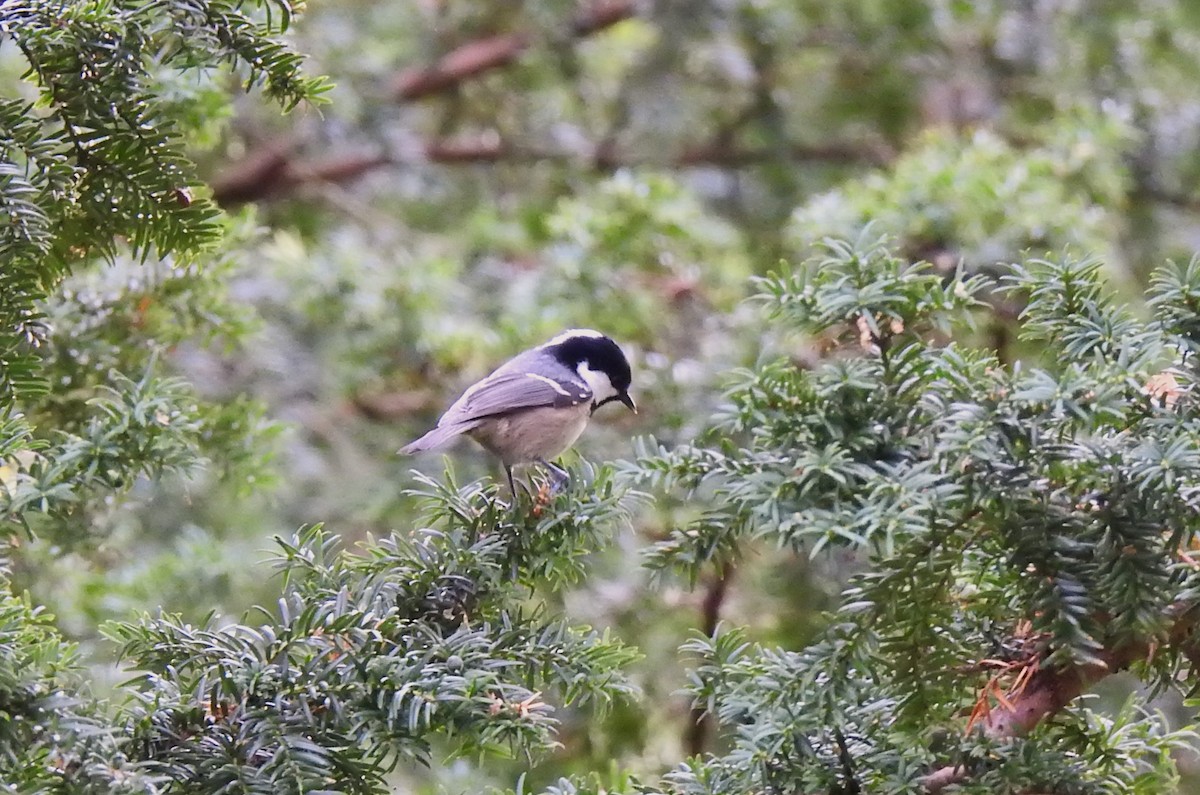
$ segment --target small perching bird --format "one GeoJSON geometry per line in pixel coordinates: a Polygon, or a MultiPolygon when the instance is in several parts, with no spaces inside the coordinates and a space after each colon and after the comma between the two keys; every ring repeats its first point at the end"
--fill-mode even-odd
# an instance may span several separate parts
{"type": "Polygon", "coordinates": [[[440,448],[466,434],[501,459],[514,496],[513,465],[536,462],[546,467],[560,484],[570,479],[566,471],[549,461],[567,450],[580,436],[594,411],[610,401],[620,401],[636,413],[636,406],[629,393],[632,369],[620,347],[609,337],[592,329],[571,329],[539,346],[522,352],[465,391],[441,416],[436,427],[399,451],[406,455],[440,448]]]}

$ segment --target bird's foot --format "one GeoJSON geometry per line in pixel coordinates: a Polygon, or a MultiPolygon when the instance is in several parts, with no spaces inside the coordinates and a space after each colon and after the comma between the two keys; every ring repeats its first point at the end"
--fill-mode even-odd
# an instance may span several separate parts
{"type": "Polygon", "coordinates": [[[570,474],[564,469],[546,460],[539,460],[539,463],[543,465],[551,476],[550,491],[552,495],[557,493],[566,487],[570,484],[570,474]]]}

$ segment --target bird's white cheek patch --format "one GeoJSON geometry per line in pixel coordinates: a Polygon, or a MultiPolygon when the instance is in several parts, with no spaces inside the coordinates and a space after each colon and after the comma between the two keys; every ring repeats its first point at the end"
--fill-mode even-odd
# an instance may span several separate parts
{"type": "Polygon", "coordinates": [[[586,361],[578,364],[577,371],[581,378],[587,383],[593,394],[593,402],[599,403],[618,394],[618,390],[614,388],[608,375],[601,371],[592,370],[586,361]]]}

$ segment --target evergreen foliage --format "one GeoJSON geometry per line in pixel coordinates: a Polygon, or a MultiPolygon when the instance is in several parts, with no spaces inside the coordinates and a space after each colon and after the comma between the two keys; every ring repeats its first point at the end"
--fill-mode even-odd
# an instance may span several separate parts
{"type": "Polygon", "coordinates": [[[79,663],[75,648],[62,640],[47,614],[24,599],[5,593],[0,599],[0,775],[7,792],[148,792],[153,783],[130,768],[105,716],[80,693],[80,681],[73,670],[79,663]]]}
{"type": "Polygon", "coordinates": [[[319,99],[325,83],[300,74],[300,56],[277,39],[293,13],[285,2],[262,8],[241,3],[105,3],[20,1],[0,5],[0,40],[21,54],[27,98],[0,102],[0,199],[5,217],[0,249],[0,411],[5,421],[0,478],[0,525],[42,529],[45,539],[68,546],[103,535],[98,517],[141,476],[193,472],[205,461],[220,461],[213,470],[234,478],[253,477],[264,454],[259,443],[269,433],[256,406],[242,399],[222,406],[199,399],[190,386],[162,371],[160,354],[180,343],[239,338],[244,327],[226,297],[220,275],[232,241],[245,240],[246,231],[223,222],[182,149],[193,128],[188,100],[203,106],[214,70],[224,66],[287,107],[319,99]],[[97,258],[112,266],[104,272],[93,268],[97,258]]]}
{"type": "Polygon", "coordinates": [[[267,22],[255,21],[253,9],[240,2],[171,2],[59,2],[55,0],[13,0],[0,6],[0,36],[24,56],[31,99],[7,98],[0,104],[0,209],[5,219],[0,239],[0,257],[6,264],[0,279],[0,397],[6,400],[43,388],[32,351],[49,333],[37,305],[75,264],[96,256],[112,260],[126,245],[134,257],[143,259],[154,253],[185,257],[212,247],[220,238],[215,209],[182,150],[183,136],[160,87],[164,76],[181,73],[197,76],[222,64],[244,72],[248,81],[288,107],[320,95],[323,82],[300,76],[300,56],[274,38],[293,14],[287,1],[263,7],[267,22]]]}
{"type": "MultiPolygon", "coordinates": [[[[251,215],[221,216],[189,160],[193,143],[213,144],[233,82],[290,109],[325,90],[282,38],[297,7],[268,0],[0,0],[0,55],[21,62],[17,90],[0,105],[0,791],[18,793],[381,793],[456,758],[480,759],[520,792],[688,795],[907,793],[1164,793],[1176,785],[1178,754],[1197,737],[1152,709],[1153,693],[1196,690],[1200,476],[1200,258],[1154,271],[1142,306],[1120,300],[1106,278],[1136,246],[1112,230],[1187,146],[1152,151],[1185,118],[1171,100],[1195,73],[1186,3],[1106,12],[1106,24],[1080,25],[1090,8],[901,2],[712,4],[645,14],[621,1],[589,4],[566,34],[572,41],[615,26],[612,37],[566,52],[558,5],[429,4],[430,24],[451,57],[406,82],[409,100],[446,90],[445,117],[409,125],[421,135],[472,134],[427,140],[378,228],[260,236],[251,215]],[[143,531],[110,537],[159,511],[131,509],[211,473],[245,492],[269,479],[266,409],[227,380],[180,377],[216,347],[248,354],[255,304],[276,311],[272,378],[301,393],[317,382],[343,405],[388,382],[446,392],[514,348],[568,325],[597,325],[630,342],[655,438],[617,467],[574,464],[570,487],[555,494],[535,475],[529,491],[510,496],[489,478],[461,484],[450,470],[400,495],[394,467],[330,510],[338,519],[277,540],[265,605],[230,619],[207,590],[231,564],[256,577],[245,546],[278,526],[240,510],[230,544],[167,514],[158,530],[181,544],[133,592],[162,605],[161,582],[188,579],[195,616],[151,610],[131,620],[102,558],[156,568],[143,531]],[[704,628],[681,648],[693,713],[717,732],[680,763],[674,748],[547,787],[544,760],[575,743],[553,769],[586,769],[606,754],[602,734],[654,746],[649,703],[677,657],[668,622],[596,630],[581,620],[572,590],[613,572],[614,601],[652,580],[646,601],[687,602],[675,580],[704,585],[704,628]],[[838,606],[828,614],[797,608],[806,630],[718,625],[724,585],[768,557],[791,578],[829,564],[838,606]],[[48,558],[63,571],[84,560],[92,596],[124,616],[102,627],[129,681],[92,682],[95,662],[29,594],[48,558]],[[907,65],[930,56],[998,74],[978,114],[908,140],[925,109],[907,65]],[[539,168],[432,186],[426,169],[438,160],[533,160],[539,168]],[[1143,687],[1114,712],[1084,696],[1093,683],[1122,671],[1143,687]],[[459,86],[521,55],[522,103],[497,101],[499,82],[459,86]],[[675,166],[730,169],[759,163],[755,177],[664,174],[675,166]],[[530,191],[515,203],[479,201],[488,180],[530,191]],[[747,279],[783,252],[789,262],[756,280],[750,309],[737,307],[747,279]],[[267,276],[250,302],[230,291],[235,273],[267,276]],[[986,333],[1011,312],[1022,339],[999,346],[986,333]],[[1119,44],[1123,55],[1101,82],[1091,68],[1119,44]],[[677,127],[687,132],[663,158],[659,138],[677,127]],[[655,542],[641,551],[625,531],[631,524],[655,542]],[[1040,259],[1015,253],[1029,247],[1067,252],[1040,259]],[[715,382],[730,387],[712,420],[715,382]],[[589,183],[593,169],[633,164],[589,183]],[[603,141],[574,140],[608,125],[603,141]]],[[[406,47],[429,49],[427,30],[386,3],[376,19],[406,47]]],[[[254,187],[270,191],[338,176],[287,161],[254,187]]],[[[360,476],[314,469],[291,495],[324,478],[332,491],[360,476]]],[[[438,402],[427,394],[404,410],[410,421],[438,402]]],[[[362,447],[396,448],[376,425],[362,447]]],[[[389,126],[373,98],[371,133],[389,126]]],[[[376,208],[339,194],[355,216],[376,208]]]]}
{"type": "Polygon", "coordinates": [[[1173,777],[1168,750],[1185,740],[1135,702],[1111,719],[1078,702],[1058,719],[1039,721],[1068,704],[1059,702],[1031,719],[1021,711],[1058,672],[1111,672],[1131,665],[1150,683],[1191,687],[1195,676],[1189,654],[1198,574],[1193,557],[1200,461],[1197,437],[1195,303],[1200,267],[1167,265],[1155,274],[1148,302],[1155,316],[1143,320],[1114,300],[1103,283],[1099,261],[1066,257],[1015,264],[998,284],[961,274],[943,280],[865,237],[856,244],[829,242],[826,255],[760,281],[760,300],[783,327],[836,342],[833,354],[810,370],[781,355],[742,375],[709,444],[668,450],[646,445],[634,471],[657,489],[701,495],[707,512],[652,550],[652,564],[693,573],[702,565],[730,565],[756,540],[810,554],[838,546],[868,550],[872,563],[852,580],[824,636],[800,653],[752,645],[735,629],[688,644],[701,659],[691,693],[729,729],[733,749],[718,758],[693,760],[666,778],[667,792],[915,792],[931,786],[930,770],[942,767],[967,791],[1163,792],[1173,777]],[[970,324],[985,295],[999,291],[1020,302],[1028,359],[1010,364],[940,334],[970,324]]]}
{"type": "Polygon", "coordinates": [[[606,633],[568,624],[529,599],[533,588],[558,588],[580,577],[583,560],[627,520],[608,471],[581,470],[575,487],[551,500],[537,494],[514,508],[498,498],[496,485],[456,487],[451,476],[422,490],[431,523],[411,536],[397,535],[355,553],[337,551],[337,539],[315,526],[280,544],[276,562],[285,586],[278,604],[251,623],[194,626],[168,615],[109,625],[106,633],[121,646],[124,663],[141,673],[124,687],[131,700],[111,715],[85,699],[70,650],[29,603],[8,596],[1,636],[4,749],[0,777],[13,791],[112,792],[384,792],[386,773],[398,764],[429,763],[433,740],[448,737],[458,753],[533,753],[553,747],[554,699],[570,705],[596,702],[599,708],[633,691],[620,669],[637,655],[606,633]]]}
{"type": "Polygon", "coordinates": [[[846,182],[831,191],[814,196],[794,211],[787,228],[792,250],[801,257],[812,240],[828,236],[851,237],[869,221],[878,230],[890,234],[902,251],[920,259],[951,249],[951,264],[960,257],[983,268],[1023,250],[1044,251],[1075,245],[1098,254],[1108,254],[1114,243],[1105,237],[1116,207],[1131,187],[1119,156],[1133,132],[1120,119],[1074,110],[1033,129],[1024,147],[1017,147],[998,134],[981,129],[965,136],[930,130],[890,167],[846,182]]]}

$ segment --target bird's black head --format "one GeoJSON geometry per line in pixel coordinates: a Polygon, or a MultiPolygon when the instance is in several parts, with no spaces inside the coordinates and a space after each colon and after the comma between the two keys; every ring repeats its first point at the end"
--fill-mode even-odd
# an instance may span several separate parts
{"type": "Polygon", "coordinates": [[[563,333],[546,343],[543,348],[566,366],[580,374],[592,389],[595,396],[595,408],[613,400],[618,400],[636,412],[636,407],[628,392],[632,382],[631,368],[625,354],[611,338],[599,332],[587,329],[575,329],[563,333]]]}

